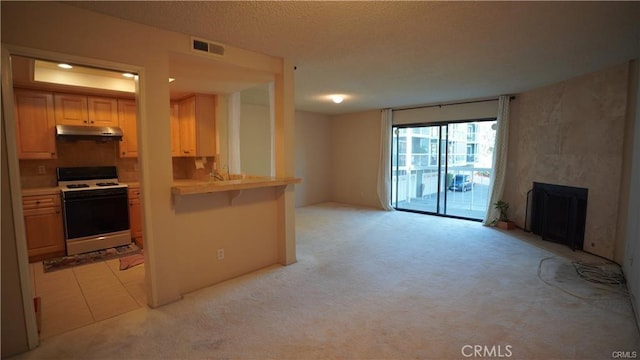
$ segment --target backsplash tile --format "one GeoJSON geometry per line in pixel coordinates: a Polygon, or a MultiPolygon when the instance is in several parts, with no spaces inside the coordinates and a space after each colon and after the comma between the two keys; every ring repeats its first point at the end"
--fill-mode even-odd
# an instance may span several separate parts
{"type": "Polygon", "coordinates": [[[173,169],[174,179],[187,179],[204,180],[208,180],[211,172],[211,168],[215,157],[205,157],[204,168],[200,169],[196,169],[196,160],[201,160],[204,158],[200,157],[195,158],[193,157],[178,157],[173,159],[173,169]]]}
{"type": "MultiPolygon", "coordinates": [[[[119,180],[125,182],[135,182],[140,180],[140,174],[137,158],[118,158],[118,142],[99,142],[87,140],[77,141],[57,141],[58,159],[32,160],[19,160],[20,168],[21,184],[23,189],[56,186],[56,167],[95,166],[117,166],[119,180]],[[44,166],[45,174],[39,174],[39,166],[44,166]]],[[[196,159],[202,160],[201,156],[197,158],[191,157],[187,158],[177,157],[172,159],[174,179],[187,179],[208,180],[214,157],[205,157],[204,169],[197,169],[195,163],[196,159]]]]}
{"type": "Polygon", "coordinates": [[[91,166],[117,166],[120,181],[132,182],[139,181],[139,175],[138,162],[136,158],[118,158],[118,142],[100,142],[84,140],[77,141],[57,141],[57,147],[58,159],[34,160],[19,160],[21,183],[23,189],[32,188],[56,186],[56,167],[62,167],[91,166]],[[39,174],[39,166],[44,166],[45,174],[39,174]]]}

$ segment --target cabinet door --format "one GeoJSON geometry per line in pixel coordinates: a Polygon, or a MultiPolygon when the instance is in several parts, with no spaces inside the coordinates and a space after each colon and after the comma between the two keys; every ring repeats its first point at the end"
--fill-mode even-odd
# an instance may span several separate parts
{"type": "Polygon", "coordinates": [[[196,156],[196,130],[195,107],[196,105],[194,96],[180,101],[179,104],[179,124],[181,156],[196,156]]]}
{"type": "Polygon", "coordinates": [[[63,232],[63,221],[60,207],[46,207],[40,208],[24,210],[24,218],[29,257],[30,261],[35,261],[64,255],[65,251],[65,246],[63,232]]]}
{"type": "Polygon", "coordinates": [[[178,101],[179,138],[180,156],[190,157],[197,156],[212,156],[216,155],[216,138],[215,117],[216,99],[215,95],[197,94],[188,98],[178,101]]]}
{"type": "Polygon", "coordinates": [[[89,119],[87,108],[87,96],[56,93],[54,94],[55,108],[55,120],[56,124],[67,125],[89,125],[89,119]]]}
{"type": "Polygon", "coordinates": [[[119,143],[120,157],[138,157],[137,134],[137,109],[136,102],[133,100],[117,99],[118,107],[118,121],[123,133],[123,139],[119,143]]]}
{"type": "Polygon", "coordinates": [[[177,157],[181,156],[180,139],[180,132],[179,109],[179,103],[173,101],[170,103],[171,125],[171,130],[172,152],[172,156],[177,157]]]}
{"type": "Polygon", "coordinates": [[[195,134],[196,156],[216,156],[216,96],[207,94],[195,94],[195,134]]]}
{"type": "Polygon", "coordinates": [[[118,116],[117,99],[112,98],[94,97],[87,97],[88,111],[89,125],[94,126],[118,126],[118,116]]]}
{"type": "Polygon", "coordinates": [[[15,112],[17,133],[18,159],[50,159],[56,157],[55,129],[55,117],[54,112],[53,97],[51,93],[34,91],[20,90],[14,91],[15,103],[15,112]]]}
{"type": "Polygon", "coordinates": [[[128,192],[130,209],[129,210],[130,226],[130,230],[133,238],[135,238],[137,244],[142,247],[143,245],[143,237],[142,224],[141,211],[140,192],[139,187],[129,187],[128,192]]]}

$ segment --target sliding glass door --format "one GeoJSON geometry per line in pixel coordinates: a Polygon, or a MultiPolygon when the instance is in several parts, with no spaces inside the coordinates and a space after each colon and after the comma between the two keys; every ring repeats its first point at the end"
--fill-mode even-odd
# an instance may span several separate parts
{"type": "Polygon", "coordinates": [[[492,162],[495,139],[495,119],[469,122],[456,122],[426,125],[395,126],[393,130],[392,159],[392,204],[396,209],[480,220],[484,217],[488,200],[489,181],[492,171],[492,162]]]}

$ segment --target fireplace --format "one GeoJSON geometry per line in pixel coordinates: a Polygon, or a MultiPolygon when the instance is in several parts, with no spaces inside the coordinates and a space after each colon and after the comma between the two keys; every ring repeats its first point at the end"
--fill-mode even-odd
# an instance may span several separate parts
{"type": "Polygon", "coordinates": [[[532,198],[531,229],[533,233],[540,235],[542,239],[567,245],[574,250],[583,248],[585,231],[588,189],[575,187],[533,182],[532,198]]]}

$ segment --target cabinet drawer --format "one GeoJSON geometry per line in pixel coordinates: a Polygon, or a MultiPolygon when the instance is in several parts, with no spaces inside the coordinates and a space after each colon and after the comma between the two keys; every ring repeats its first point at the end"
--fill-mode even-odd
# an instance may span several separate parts
{"type": "Polygon", "coordinates": [[[35,196],[23,196],[23,209],[26,210],[45,208],[56,207],[60,207],[60,199],[59,195],[39,195],[35,196]]]}

